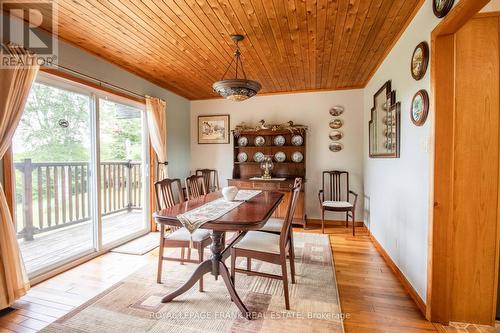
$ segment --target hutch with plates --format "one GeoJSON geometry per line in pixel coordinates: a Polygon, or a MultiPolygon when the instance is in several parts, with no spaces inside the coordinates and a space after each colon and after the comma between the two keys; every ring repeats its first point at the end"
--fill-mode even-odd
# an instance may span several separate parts
{"type": "Polygon", "coordinates": [[[289,192],[297,176],[303,178],[303,184],[294,216],[294,223],[306,227],[305,200],[305,180],[306,170],[305,166],[306,154],[306,128],[290,126],[285,128],[246,129],[233,131],[234,156],[233,161],[233,178],[228,180],[228,185],[244,189],[256,189],[282,192],[285,196],[283,201],[274,213],[273,217],[284,218],[290,196],[289,192]],[[261,163],[266,156],[272,157],[273,165],[271,172],[272,179],[262,179],[263,172],[261,168],[261,163]]]}

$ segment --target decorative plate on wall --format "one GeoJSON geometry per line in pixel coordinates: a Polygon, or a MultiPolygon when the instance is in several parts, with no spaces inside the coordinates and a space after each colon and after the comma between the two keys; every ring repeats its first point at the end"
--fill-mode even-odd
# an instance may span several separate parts
{"type": "Polygon", "coordinates": [[[254,161],[259,163],[263,161],[265,157],[265,155],[261,152],[256,152],[253,157],[253,159],[254,161]]]}
{"type": "Polygon", "coordinates": [[[248,142],[248,138],[244,136],[242,136],[238,138],[238,145],[243,147],[246,146],[247,146],[248,142]]]}
{"type": "Polygon", "coordinates": [[[343,134],[342,132],[338,130],[334,130],[329,133],[329,138],[333,141],[337,141],[343,138],[343,134]]]}
{"type": "Polygon", "coordinates": [[[343,149],[343,145],[339,142],[334,142],[329,145],[329,147],[330,151],[334,152],[338,152],[342,150],[343,149]]]}
{"type": "Polygon", "coordinates": [[[265,140],[264,137],[260,136],[257,136],[254,141],[255,146],[263,146],[265,144],[265,140]]]}
{"type": "Polygon", "coordinates": [[[286,154],[284,152],[278,151],[280,152],[275,153],[274,157],[277,162],[284,162],[286,159],[286,154]]]}
{"type": "Polygon", "coordinates": [[[454,2],[454,0],[433,0],[433,11],[435,15],[439,18],[444,18],[442,17],[446,16],[453,6],[454,2]]]}
{"type": "Polygon", "coordinates": [[[329,122],[329,124],[330,128],[334,129],[338,129],[342,127],[343,125],[343,120],[339,118],[336,118],[329,122]]]}
{"type": "Polygon", "coordinates": [[[242,152],[238,154],[237,157],[238,162],[246,162],[248,158],[247,154],[244,152],[242,152]]]}
{"type": "Polygon", "coordinates": [[[337,105],[330,109],[329,113],[333,116],[337,116],[341,115],[344,111],[344,107],[339,105],[337,105]]]}
{"type": "Polygon", "coordinates": [[[285,137],[281,135],[277,135],[279,136],[274,137],[274,140],[273,141],[276,146],[283,146],[285,143],[285,137]]]}
{"type": "Polygon", "coordinates": [[[410,114],[412,122],[417,126],[422,126],[425,122],[428,114],[429,104],[429,98],[428,94],[426,90],[422,89],[415,94],[412,101],[411,108],[411,112],[410,114]]]}
{"type": "Polygon", "coordinates": [[[303,137],[300,135],[294,135],[291,139],[291,141],[292,145],[297,146],[301,146],[303,143],[303,137]]]}
{"type": "Polygon", "coordinates": [[[302,153],[297,151],[293,153],[291,158],[293,162],[298,163],[302,162],[303,158],[303,154],[302,153]]]}
{"type": "Polygon", "coordinates": [[[411,72],[412,76],[415,80],[419,80],[423,78],[426,72],[428,64],[429,58],[429,51],[428,44],[424,41],[416,46],[412,55],[411,62],[411,72]]]}

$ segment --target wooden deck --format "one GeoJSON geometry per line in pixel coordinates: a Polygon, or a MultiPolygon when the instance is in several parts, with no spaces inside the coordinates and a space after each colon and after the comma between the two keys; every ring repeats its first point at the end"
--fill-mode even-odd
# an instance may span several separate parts
{"type": "MultiPolygon", "coordinates": [[[[20,240],[20,245],[21,251],[28,274],[38,271],[48,266],[67,259],[75,257],[83,253],[94,250],[92,225],[91,221],[78,224],[53,231],[36,235],[34,241],[28,241],[20,240]]],[[[128,212],[123,212],[103,217],[102,221],[103,227],[103,244],[108,244],[139,231],[143,228],[143,220],[142,211],[138,210],[128,212]]]]}

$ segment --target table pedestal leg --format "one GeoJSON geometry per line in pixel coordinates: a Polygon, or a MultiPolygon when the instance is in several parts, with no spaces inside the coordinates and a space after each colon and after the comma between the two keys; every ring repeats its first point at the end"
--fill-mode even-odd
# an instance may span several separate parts
{"type": "Polygon", "coordinates": [[[231,280],[230,274],[228,269],[223,260],[228,257],[229,251],[224,251],[225,246],[224,241],[223,232],[219,231],[213,231],[211,235],[212,243],[210,248],[212,253],[212,258],[201,263],[186,282],[179,288],[162,299],[162,303],[166,303],[172,301],[173,299],[189,290],[202,276],[209,272],[216,278],[221,275],[225,283],[227,289],[231,297],[244,317],[248,319],[251,319],[249,311],[243,303],[237,293],[231,280]]]}

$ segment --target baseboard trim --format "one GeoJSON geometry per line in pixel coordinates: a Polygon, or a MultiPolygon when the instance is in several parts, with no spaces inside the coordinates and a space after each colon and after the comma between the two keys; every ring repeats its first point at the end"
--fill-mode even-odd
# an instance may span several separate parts
{"type": "Polygon", "coordinates": [[[380,253],[384,260],[391,269],[395,274],[402,284],[405,289],[416,304],[419,309],[425,318],[426,314],[426,305],[425,303],[407,279],[387,253],[381,245],[374,236],[370,232],[369,237],[379,253],[380,253]]]}
{"type": "MultiPolygon", "coordinates": [[[[345,226],[345,221],[337,220],[325,220],[325,226],[329,225],[340,226],[345,226]]],[[[321,219],[312,219],[308,218],[307,220],[307,224],[320,225],[321,225],[321,219]]],[[[356,221],[355,224],[356,227],[360,227],[364,226],[364,222],[360,221],[356,221]]],[[[349,226],[353,227],[352,226],[352,221],[349,221],[349,226]]]]}

